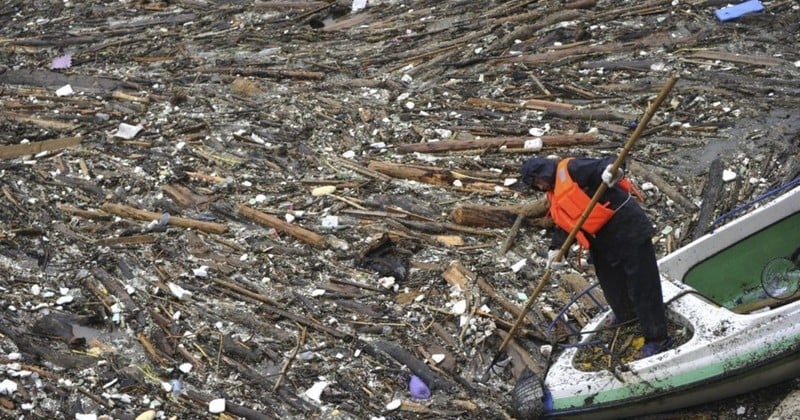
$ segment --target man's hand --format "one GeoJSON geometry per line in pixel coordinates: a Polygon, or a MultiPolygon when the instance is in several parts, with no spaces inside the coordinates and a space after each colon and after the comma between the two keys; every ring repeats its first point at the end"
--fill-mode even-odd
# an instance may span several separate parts
{"type": "Polygon", "coordinates": [[[613,165],[609,164],[604,170],[601,176],[602,181],[606,184],[609,188],[614,186],[617,182],[623,178],[624,174],[623,170],[618,168],[618,169],[615,175],[613,177],[611,172],[613,165]]]}

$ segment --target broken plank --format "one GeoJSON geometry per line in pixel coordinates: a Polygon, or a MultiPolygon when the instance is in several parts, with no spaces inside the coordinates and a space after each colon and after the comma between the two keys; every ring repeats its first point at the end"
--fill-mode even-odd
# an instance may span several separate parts
{"type": "Polygon", "coordinates": [[[10,112],[0,112],[0,116],[9,119],[24,123],[28,123],[36,125],[40,127],[56,130],[72,130],[77,129],[78,125],[71,123],[64,122],[51,119],[47,119],[10,112]]]}
{"type": "Polygon", "coordinates": [[[46,151],[57,150],[80,145],[83,137],[77,136],[72,137],[68,137],[29,143],[0,146],[0,159],[9,159],[27,155],[34,155],[46,151]]]}

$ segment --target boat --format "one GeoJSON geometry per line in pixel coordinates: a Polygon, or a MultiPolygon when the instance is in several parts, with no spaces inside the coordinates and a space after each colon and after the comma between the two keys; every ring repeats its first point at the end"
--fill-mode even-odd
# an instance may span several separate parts
{"type": "Polygon", "coordinates": [[[703,236],[659,259],[663,296],[670,324],[676,324],[686,332],[686,339],[663,352],[647,358],[612,364],[600,369],[587,367],[577,359],[582,345],[597,343],[597,335],[612,317],[608,308],[584,325],[579,343],[562,350],[541,377],[529,372],[518,379],[512,398],[512,407],[520,418],[625,418],[667,412],[729,397],[788,380],[800,375],[800,254],[800,178],[779,188],[762,203],[754,201],[743,215],[730,219],[703,236]]]}

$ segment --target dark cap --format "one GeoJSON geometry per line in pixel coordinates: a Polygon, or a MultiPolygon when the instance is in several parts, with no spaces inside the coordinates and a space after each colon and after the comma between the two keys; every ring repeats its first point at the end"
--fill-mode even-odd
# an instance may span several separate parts
{"type": "Polygon", "coordinates": [[[521,168],[520,186],[526,188],[531,188],[535,178],[544,178],[553,183],[555,179],[557,161],[553,159],[541,158],[535,157],[537,158],[531,158],[525,161],[521,168]]]}

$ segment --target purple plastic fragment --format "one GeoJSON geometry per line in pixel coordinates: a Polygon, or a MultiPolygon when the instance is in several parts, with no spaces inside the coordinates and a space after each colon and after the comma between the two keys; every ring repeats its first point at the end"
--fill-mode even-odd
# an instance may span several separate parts
{"type": "Polygon", "coordinates": [[[51,69],[67,69],[71,67],[71,53],[66,53],[65,55],[52,59],[51,69]]]}
{"type": "Polygon", "coordinates": [[[763,4],[758,0],[750,0],[742,3],[721,8],[715,11],[716,15],[721,22],[724,22],[736,19],[746,14],[756,12],[760,12],[764,10],[763,4]]]}
{"type": "Polygon", "coordinates": [[[416,399],[427,399],[431,397],[431,392],[427,385],[420,378],[413,374],[410,379],[409,386],[409,390],[412,397],[416,399]]]}

